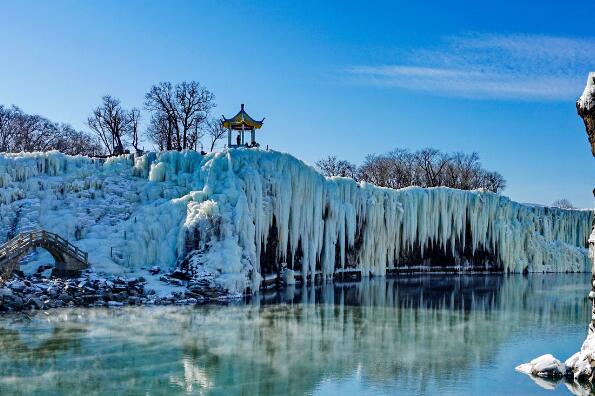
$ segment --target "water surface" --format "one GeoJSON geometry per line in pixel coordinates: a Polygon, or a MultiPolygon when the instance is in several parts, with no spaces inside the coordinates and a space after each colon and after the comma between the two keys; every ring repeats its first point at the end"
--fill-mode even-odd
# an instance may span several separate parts
{"type": "Polygon", "coordinates": [[[579,349],[586,335],[589,316],[589,274],[547,274],[543,275],[412,276],[309,287],[296,287],[225,306],[127,308],[119,309],[65,309],[27,314],[13,314],[0,316],[0,394],[181,394],[238,395],[425,394],[430,395],[523,394],[571,394],[562,383],[550,392],[540,388],[528,377],[514,371],[515,366],[547,352],[564,359],[579,349]]]}

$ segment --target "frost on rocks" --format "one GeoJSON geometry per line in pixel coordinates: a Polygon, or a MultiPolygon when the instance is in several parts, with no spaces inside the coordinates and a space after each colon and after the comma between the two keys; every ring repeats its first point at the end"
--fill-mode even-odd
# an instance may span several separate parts
{"type": "MultiPolygon", "coordinates": [[[[586,271],[589,267],[585,246],[590,232],[593,215],[591,211],[568,210],[516,203],[505,197],[488,192],[416,187],[394,190],[342,178],[326,179],[312,168],[288,154],[252,149],[234,149],[202,156],[194,151],[150,153],[140,157],[122,156],[103,160],[68,156],[58,153],[0,154],[0,243],[28,229],[42,228],[65,237],[89,254],[89,261],[97,272],[109,274],[138,273],[142,267],[158,266],[171,269],[180,263],[195,276],[234,293],[257,287],[265,276],[282,272],[288,280],[313,278],[317,274],[330,278],[336,269],[357,268],[367,274],[384,275],[388,269],[400,267],[475,270],[495,269],[509,272],[586,271]]],[[[41,250],[29,257],[27,266],[34,268],[53,259],[41,250]]]]}

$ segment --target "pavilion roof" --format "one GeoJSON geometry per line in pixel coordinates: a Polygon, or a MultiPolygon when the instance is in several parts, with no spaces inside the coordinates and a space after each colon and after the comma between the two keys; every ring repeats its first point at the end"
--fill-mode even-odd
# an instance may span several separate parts
{"type": "Polygon", "coordinates": [[[224,115],[221,121],[224,128],[230,128],[236,130],[242,130],[243,125],[245,131],[246,130],[261,129],[264,119],[264,118],[260,121],[256,121],[245,112],[244,108],[244,104],[241,104],[241,109],[234,117],[227,119],[224,115]]]}

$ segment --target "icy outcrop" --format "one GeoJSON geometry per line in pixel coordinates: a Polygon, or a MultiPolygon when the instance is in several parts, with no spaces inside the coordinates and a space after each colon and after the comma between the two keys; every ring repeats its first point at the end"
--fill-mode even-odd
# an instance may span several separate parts
{"type": "MultiPolygon", "coordinates": [[[[592,262],[592,270],[591,291],[589,294],[592,304],[592,317],[590,322],[588,335],[582,346],[580,351],[576,353],[566,360],[565,365],[567,369],[567,376],[570,384],[577,389],[576,394],[591,394],[591,387],[595,380],[595,371],[593,370],[595,366],[595,227],[593,227],[591,234],[588,240],[589,252],[589,256],[592,262]],[[587,384],[588,389],[581,387],[580,383],[587,384]]],[[[595,154],[595,72],[590,72],[588,77],[586,86],[581,96],[576,103],[577,111],[578,115],[583,119],[586,129],[589,141],[591,144],[593,157],[595,154]]],[[[517,368],[525,369],[531,365],[532,362],[518,366],[517,368]]]]}
{"type": "MultiPolygon", "coordinates": [[[[382,275],[390,268],[411,268],[496,270],[513,272],[586,271],[590,267],[585,248],[594,214],[590,211],[578,211],[519,204],[491,192],[457,190],[446,188],[410,188],[394,190],[342,178],[326,179],[312,168],[288,154],[254,149],[235,149],[203,156],[193,151],[152,153],[140,157],[122,156],[103,161],[67,156],[58,153],[0,154],[0,242],[29,228],[43,228],[62,235],[89,253],[89,260],[99,272],[133,272],[143,266],[171,267],[181,262],[198,277],[209,279],[231,291],[258,286],[263,276],[276,273],[312,279],[317,273],[328,278],[339,268],[358,268],[367,273],[382,275]]],[[[43,262],[44,256],[31,257],[31,263],[43,262]]]]}
{"type": "Polygon", "coordinates": [[[592,149],[592,153],[595,157],[595,72],[591,72],[588,77],[586,86],[583,93],[576,104],[578,115],[583,119],[588,137],[592,149]]]}

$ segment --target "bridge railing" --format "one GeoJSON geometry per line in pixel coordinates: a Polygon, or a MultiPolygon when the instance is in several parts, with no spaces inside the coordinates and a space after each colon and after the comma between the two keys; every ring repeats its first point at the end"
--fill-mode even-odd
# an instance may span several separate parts
{"type": "Polygon", "coordinates": [[[77,247],[59,235],[42,230],[28,232],[22,233],[0,246],[0,259],[9,259],[17,256],[27,249],[31,246],[38,246],[42,244],[47,244],[59,248],[61,251],[66,253],[85,263],[88,263],[88,254],[77,247]]]}

